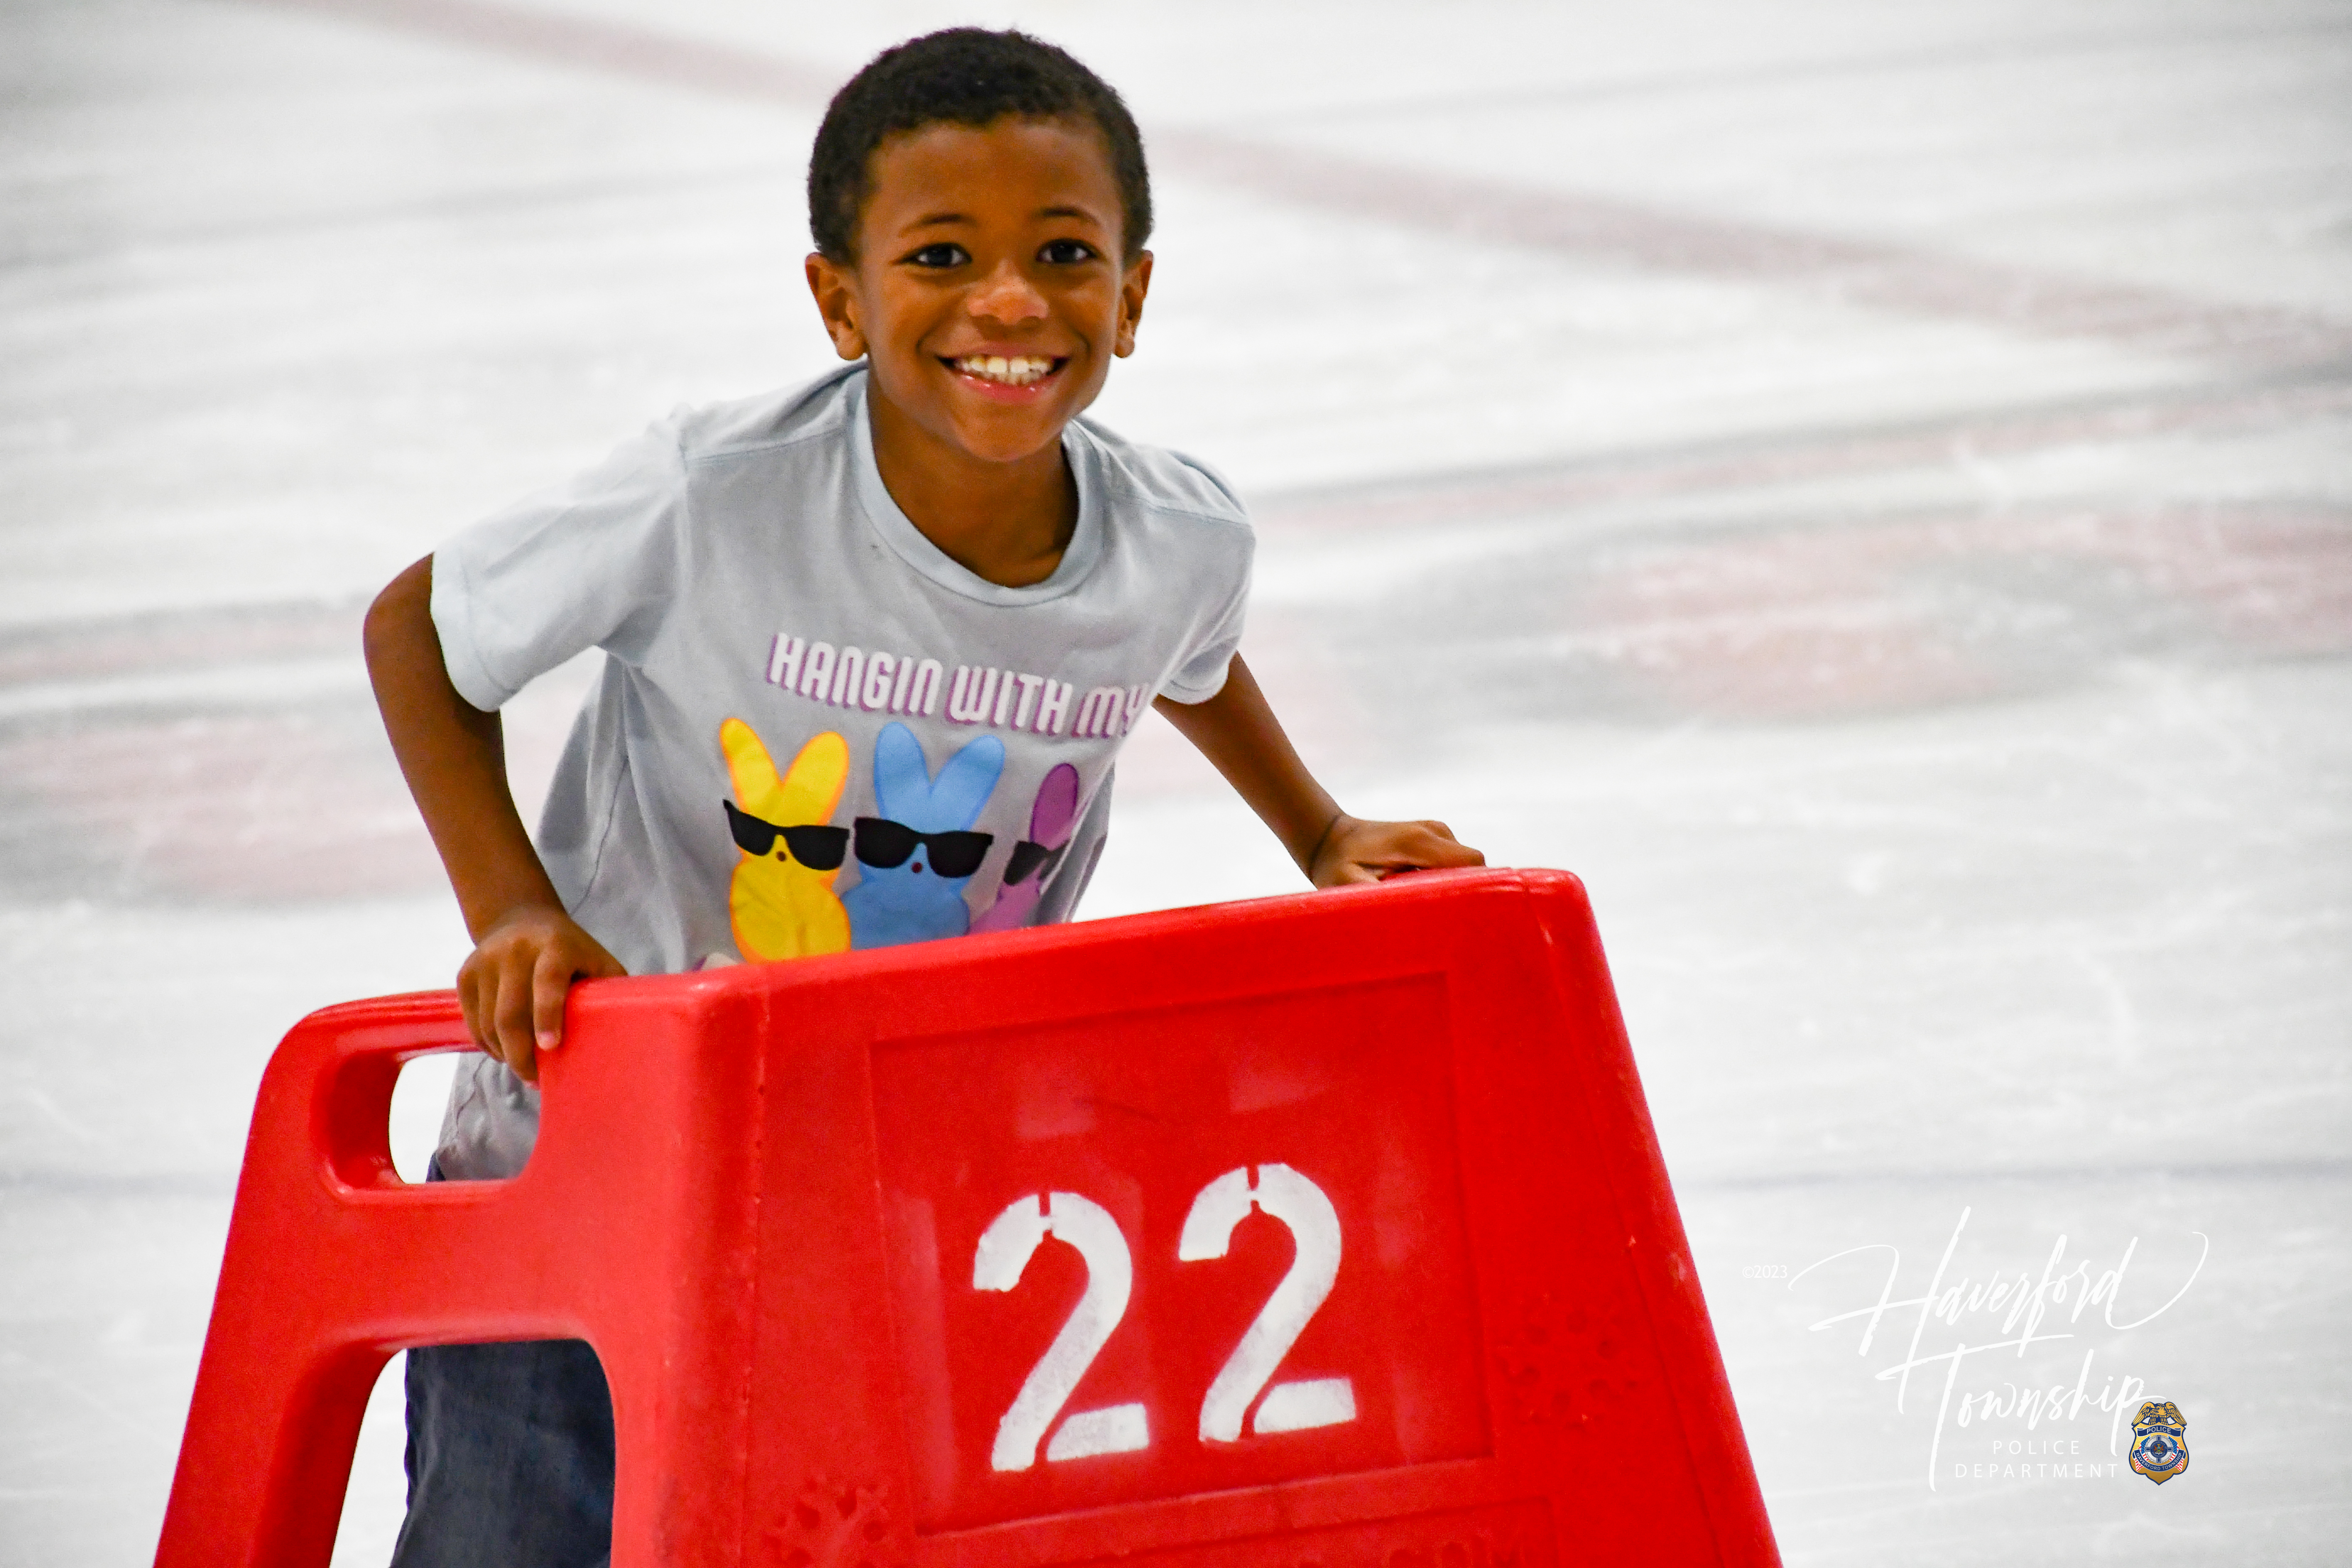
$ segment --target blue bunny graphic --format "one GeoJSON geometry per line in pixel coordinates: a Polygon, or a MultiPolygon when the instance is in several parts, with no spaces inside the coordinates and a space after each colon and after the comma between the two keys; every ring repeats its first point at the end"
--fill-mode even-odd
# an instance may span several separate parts
{"type": "Polygon", "coordinates": [[[971,919],[962,891],[992,843],[992,836],[971,831],[1001,777],[1006,755],[1003,742],[992,734],[971,740],[931,775],[919,742],[907,726],[893,721],[883,728],[876,741],[873,774],[878,817],[860,817],[854,826],[854,843],[861,879],[840,899],[851,920],[853,949],[869,949],[967,934],[971,919]]]}

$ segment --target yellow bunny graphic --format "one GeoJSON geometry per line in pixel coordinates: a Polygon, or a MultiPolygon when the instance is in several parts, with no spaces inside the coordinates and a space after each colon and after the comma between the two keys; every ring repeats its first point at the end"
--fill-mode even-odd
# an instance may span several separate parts
{"type": "Polygon", "coordinates": [[[748,724],[730,717],[720,725],[719,740],[740,807],[734,802],[722,802],[740,855],[729,891],[731,924],[739,950],[747,960],[779,960],[848,951],[851,938],[847,915],[832,888],[849,843],[849,829],[826,826],[845,787],[849,765],[848,745],[839,733],[822,732],[805,743],[781,779],[763,743],[748,724]]]}

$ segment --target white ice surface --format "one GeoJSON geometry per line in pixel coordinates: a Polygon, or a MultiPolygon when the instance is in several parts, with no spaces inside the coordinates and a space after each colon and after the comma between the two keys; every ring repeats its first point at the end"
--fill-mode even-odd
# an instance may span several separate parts
{"type": "MultiPolygon", "coordinates": [[[[1003,5],[1128,92],[1152,139],[1161,230],[1142,352],[1115,375],[1104,417],[1201,454],[1253,497],[1263,559],[1247,650],[1308,756],[1356,811],[1442,816],[1498,863],[1563,866],[1586,877],[1782,1550],[1792,1563],[2338,1563],[2352,1505],[2332,1453],[2347,1400],[2347,1048],[2352,1047],[2352,18],[2339,3],[1003,5]],[[1895,1388],[1910,1321],[1866,1352],[1857,1323],[1808,1326],[1873,1299],[2133,1251],[2114,1322],[1971,1359],[1957,1394],[2135,1378],[2189,1417],[2189,1472],[2159,1489],[2128,1473],[2062,1480],[1953,1475],[1999,1440],[2112,1459],[2106,1414],[1938,1419],[1943,1363],[1895,1388]]],[[[404,0],[24,0],[0,15],[0,1563],[131,1564],[152,1552],[261,1063],[279,1034],[328,1002],[447,984],[463,935],[366,702],[355,621],[364,596],[477,514],[550,481],[680,401],[717,399],[818,371],[797,184],[824,89],[876,47],[969,12],[904,4],[537,0],[532,27],[404,0]],[[701,45],[706,69],[577,63],[597,27],[631,26],[701,45]]],[[[1155,721],[1129,752],[1113,844],[1087,907],[1101,914],[1285,890],[1296,875],[1246,811],[1155,721]]],[[[397,1409],[382,1390],[362,1439],[337,1562],[383,1562],[400,1510],[397,1409]]],[[[541,788],[585,666],[544,679],[508,713],[520,794],[541,788]]],[[[432,1089],[404,1086],[395,1136],[412,1165],[430,1139],[432,1089]]],[[[1930,1326],[1920,1352],[2000,1337],[1996,1315],[1930,1326]]]]}

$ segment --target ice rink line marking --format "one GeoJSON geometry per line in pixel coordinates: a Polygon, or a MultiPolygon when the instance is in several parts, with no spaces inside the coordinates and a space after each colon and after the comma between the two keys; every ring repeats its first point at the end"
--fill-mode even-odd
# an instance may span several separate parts
{"type": "MultiPolygon", "coordinates": [[[[1149,142],[1162,165],[1296,204],[1497,243],[1671,272],[1814,287],[1849,303],[1927,317],[1971,321],[2042,335],[2102,340],[2145,351],[2274,364],[2352,361],[2352,324],[2309,311],[2196,300],[2166,290],[1949,256],[1902,244],[1685,214],[1610,197],[1515,187],[1450,174],[1412,170],[1202,130],[1154,130],[1149,142]]],[[[426,34],[529,58],[812,110],[826,101],[843,79],[839,72],[779,56],[622,24],[552,15],[482,0],[256,0],[259,4],[426,34]]]]}
{"type": "Polygon", "coordinates": [[[2218,304],[2153,289],[1939,254],[1907,245],[1687,214],[1601,195],[1531,190],[1453,174],[1408,170],[1352,158],[1190,132],[1153,138],[1156,150],[1176,152],[1179,168],[1295,203],[1571,257],[1742,281],[1799,285],[1832,294],[1838,301],[1921,317],[1967,321],[2038,335],[2105,341],[2145,352],[2206,356],[2261,364],[2325,363],[2352,359],[2352,325],[2313,313],[2267,306],[2218,304]]]}
{"type": "MultiPolygon", "coordinates": [[[[1526,536],[1517,521],[1572,507],[1688,499],[1945,463],[1960,446],[1978,458],[2021,455],[2089,441],[2128,441],[2187,430],[2209,432],[2289,418],[2336,416],[2352,409],[2352,384],[2294,379],[2120,399],[2100,399],[1885,426],[1793,432],[1593,455],[1567,460],[1402,476],[1369,485],[1324,486],[1253,495],[1253,514],[1273,542],[1286,537],[1319,547],[1346,529],[1354,536],[1475,520],[1507,526],[1492,549],[1515,548],[1526,536]]],[[[29,624],[0,630],[0,722],[177,702],[248,700],[291,666],[304,668],[321,696],[358,689],[363,675],[355,659],[313,653],[323,643],[357,645],[361,602],[301,600],[29,624]],[[149,675],[159,663],[202,660],[207,653],[247,656],[164,676],[149,675]],[[112,665],[113,673],[62,681],[40,676],[96,664],[112,665]],[[276,660],[252,655],[293,642],[305,656],[276,660]]],[[[1269,573],[1265,587],[1280,596],[1269,573]]]]}
{"type": "Polygon", "coordinates": [[[2045,35],[2012,42],[1935,47],[1827,59],[1775,61],[1759,67],[1604,79],[1584,83],[1328,107],[1257,118],[1262,126],[1323,127],[1339,121],[1376,119],[1383,122],[1425,114],[1513,112],[1530,108],[1574,109],[1602,102],[1783,88],[1796,85],[1992,64],[2045,65],[2070,57],[2101,57],[2236,44],[2273,44],[2284,39],[2346,38],[2352,31],[2343,21],[2333,19],[2296,25],[2182,29],[2156,39],[2110,32],[2045,35]]]}
{"type": "Polygon", "coordinates": [[[234,1196],[237,1170],[233,1164],[217,1172],[193,1173],[173,1172],[141,1173],[72,1171],[38,1167],[0,1171],[0,1192],[18,1200],[72,1199],[98,1202],[184,1200],[211,1204],[226,1202],[234,1196]]]}
{"type": "Polygon", "coordinates": [[[1973,413],[1883,426],[1771,433],[1727,440],[1598,454],[1558,462],[1511,465],[1271,493],[1253,499],[1255,518],[1286,530],[1411,526],[1461,519],[1465,512],[1492,517],[1577,504],[1706,496],[1853,475],[1944,466],[1961,450],[1976,458],[2015,456],[2085,443],[2133,441],[2188,430],[2209,431],[2352,411],[2352,381],[2296,378],[1973,413]]]}
{"type": "Polygon", "coordinates": [[[278,708],[318,698],[351,694],[367,689],[366,669],[355,651],[348,656],[229,664],[197,669],[113,676],[81,681],[52,681],[0,689],[0,723],[99,710],[134,708],[177,708],[246,703],[278,708]]]}
{"type": "Polygon", "coordinates": [[[777,56],[688,37],[679,34],[477,0],[255,0],[259,4],[450,39],[545,63],[569,65],[642,80],[814,109],[822,107],[846,78],[842,73],[777,56]]]}
{"type": "Polygon", "coordinates": [[[2099,1165],[1956,1169],[1908,1172],[1881,1169],[1748,1176],[1685,1175],[1676,1179],[1678,1190],[1756,1193],[1829,1186],[1868,1185],[1909,1188],[1979,1184],[2070,1182],[2142,1182],[2154,1178],[2185,1181],[2267,1182],[2287,1180],[2333,1182],[2352,1177],[2352,1160],[2305,1160],[2301,1161],[2137,1163],[2099,1165]]]}

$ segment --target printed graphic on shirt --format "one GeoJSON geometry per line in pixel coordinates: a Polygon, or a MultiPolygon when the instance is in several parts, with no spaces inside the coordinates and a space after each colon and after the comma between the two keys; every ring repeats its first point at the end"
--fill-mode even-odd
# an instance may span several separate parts
{"type": "Polygon", "coordinates": [[[740,856],[730,883],[730,914],[738,950],[748,960],[780,960],[846,951],[851,945],[850,918],[833,888],[850,842],[850,829],[828,825],[848,779],[848,744],[838,732],[822,732],[804,744],[780,778],[766,748],[751,726],[730,716],[721,725],[719,738],[737,799],[721,803],[740,856]]]}
{"type": "Polygon", "coordinates": [[[765,677],[769,683],[819,703],[870,712],[939,717],[942,709],[952,722],[1075,740],[1110,739],[1127,734],[1148,705],[1150,694],[1146,687],[1098,686],[1079,693],[1076,684],[1030,672],[957,664],[950,677],[942,660],[916,654],[862,649],[778,632],[771,640],[765,677]]]}
{"type": "Polygon", "coordinates": [[[998,737],[982,734],[964,744],[932,775],[919,740],[907,726],[894,721],[884,726],[875,743],[873,782],[878,816],[857,818],[853,830],[860,882],[840,900],[849,914],[852,945],[861,950],[967,934],[971,918],[962,892],[994,841],[990,834],[971,831],[1003,774],[1006,748],[998,737]]]}
{"type": "Polygon", "coordinates": [[[1031,810],[1028,837],[1014,846],[1003,874],[1002,887],[993,904],[971,923],[974,933],[1020,929],[1029,924],[1042,896],[1043,886],[1062,858],[1079,818],[1079,774],[1068,763],[1053,767],[1040,785],[1031,810]]]}

